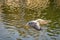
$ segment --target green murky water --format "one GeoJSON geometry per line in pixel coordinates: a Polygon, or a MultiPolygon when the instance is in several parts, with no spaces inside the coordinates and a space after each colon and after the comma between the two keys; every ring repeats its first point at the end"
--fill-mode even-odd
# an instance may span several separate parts
{"type": "Polygon", "coordinates": [[[55,7],[54,4],[52,7],[52,3],[49,7],[43,10],[37,9],[39,10],[33,10],[22,7],[20,8],[21,7],[17,7],[9,8],[12,6],[8,6],[6,4],[3,8],[3,12],[0,13],[0,40],[60,40],[60,9],[55,7]],[[37,19],[41,19],[39,18],[49,20],[53,21],[47,26],[43,27],[43,30],[39,31],[38,31],[34,29],[29,27],[25,27],[25,24],[29,21],[37,19]]]}

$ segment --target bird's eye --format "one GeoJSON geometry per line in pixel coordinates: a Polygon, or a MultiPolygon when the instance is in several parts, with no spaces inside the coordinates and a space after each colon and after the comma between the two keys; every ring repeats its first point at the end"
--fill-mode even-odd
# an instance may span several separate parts
{"type": "Polygon", "coordinates": [[[28,23],[31,24],[33,23],[28,23]]]}
{"type": "Polygon", "coordinates": [[[35,22],[31,22],[28,24],[37,24],[35,22]]]}

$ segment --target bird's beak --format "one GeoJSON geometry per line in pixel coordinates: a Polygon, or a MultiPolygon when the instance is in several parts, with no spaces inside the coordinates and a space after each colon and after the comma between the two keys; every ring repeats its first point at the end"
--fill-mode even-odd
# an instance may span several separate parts
{"type": "Polygon", "coordinates": [[[28,27],[30,25],[27,24],[24,26],[28,27]]]}
{"type": "Polygon", "coordinates": [[[25,26],[25,29],[29,29],[29,25],[27,23],[25,26]]]}

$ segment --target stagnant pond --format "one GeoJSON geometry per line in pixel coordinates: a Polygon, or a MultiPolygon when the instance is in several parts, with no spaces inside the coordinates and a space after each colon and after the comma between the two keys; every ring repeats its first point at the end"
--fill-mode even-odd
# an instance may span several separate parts
{"type": "MultiPolygon", "coordinates": [[[[8,13],[5,11],[7,13],[2,13],[1,11],[0,16],[0,40],[60,40],[60,9],[58,8],[52,7],[47,8],[46,10],[40,11],[36,10],[38,11],[34,10],[30,10],[26,9],[25,10],[23,9],[21,13],[18,13],[18,11],[13,13],[9,12],[8,13]],[[36,30],[30,27],[25,27],[25,24],[29,21],[37,19],[41,19],[39,18],[49,20],[53,21],[49,24],[43,27],[43,30],[39,31],[36,30]]],[[[9,11],[9,10],[8,9],[8,11],[9,11]]]]}

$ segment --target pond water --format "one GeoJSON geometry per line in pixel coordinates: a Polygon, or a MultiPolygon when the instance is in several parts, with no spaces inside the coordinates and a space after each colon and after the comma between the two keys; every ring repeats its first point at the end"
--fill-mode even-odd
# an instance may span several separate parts
{"type": "Polygon", "coordinates": [[[15,12],[17,13],[13,12],[15,13],[7,12],[9,13],[5,12],[7,13],[2,13],[1,11],[0,16],[0,40],[60,40],[60,9],[55,8],[51,7],[49,7],[49,8],[43,11],[30,10],[26,9],[24,11],[24,9],[20,12],[22,13],[15,12]],[[49,24],[43,27],[43,30],[39,31],[36,30],[30,27],[25,27],[25,24],[29,21],[37,19],[41,19],[39,18],[49,20],[53,21],[49,24]]]}

